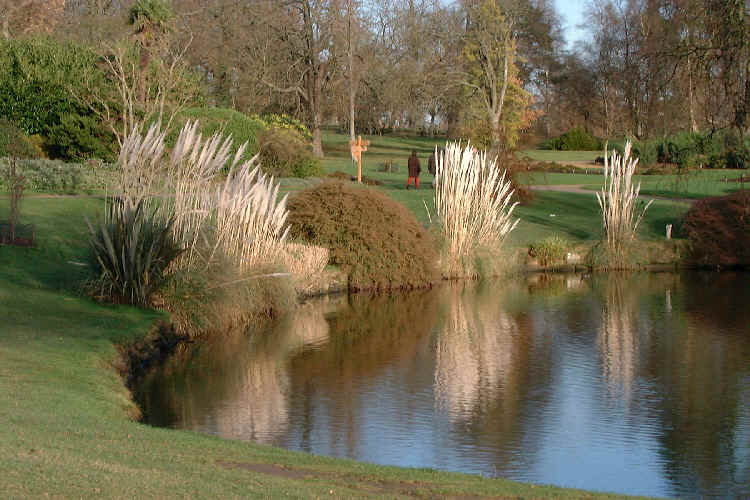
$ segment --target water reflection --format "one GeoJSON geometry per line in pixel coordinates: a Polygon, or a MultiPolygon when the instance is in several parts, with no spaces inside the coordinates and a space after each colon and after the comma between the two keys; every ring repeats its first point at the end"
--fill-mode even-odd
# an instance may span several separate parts
{"type": "Polygon", "coordinates": [[[584,278],[579,275],[538,275],[525,282],[450,285],[427,291],[376,297],[356,296],[312,303],[263,332],[243,332],[187,349],[142,384],[139,398],[152,422],[319,453],[381,463],[449,469],[576,487],[660,496],[715,497],[750,496],[750,289],[746,275],[663,274],[611,274],[584,278]]]}

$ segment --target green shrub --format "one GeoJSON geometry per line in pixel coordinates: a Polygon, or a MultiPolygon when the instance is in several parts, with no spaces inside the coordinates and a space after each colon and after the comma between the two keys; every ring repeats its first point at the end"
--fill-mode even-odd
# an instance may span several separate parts
{"type": "MultiPolygon", "coordinates": [[[[114,165],[94,162],[78,163],[66,163],[59,160],[50,160],[39,159],[17,161],[17,171],[25,177],[25,190],[72,194],[89,193],[106,190],[108,186],[112,186],[117,176],[117,171],[114,165]]],[[[5,164],[6,160],[0,159],[0,167],[5,164]]],[[[0,178],[0,186],[4,186],[3,180],[0,178]]]]}
{"type": "Polygon", "coordinates": [[[544,142],[540,145],[540,149],[547,149],[569,151],[594,151],[603,149],[603,144],[602,140],[590,134],[581,127],[577,127],[557,137],[544,142]]]}
{"type": "Polygon", "coordinates": [[[297,132],[291,129],[282,129],[272,128],[258,134],[258,144],[261,167],[265,173],[279,177],[297,177],[302,178],[323,176],[323,171],[319,161],[314,157],[308,145],[297,132]]]}
{"type": "Polygon", "coordinates": [[[233,142],[232,150],[234,154],[243,143],[248,143],[243,159],[248,160],[258,152],[258,144],[257,137],[266,127],[264,123],[258,119],[228,108],[202,107],[198,108],[189,108],[184,110],[175,117],[167,137],[167,145],[172,147],[180,131],[187,121],[199,120],[199,129],[205,139],[216,132],[224,136],[231,135],[233,142]]]}
{"type": "Polygon", "coordinates": [[[179,256],[182,251],[171,234],[172,220],[164,221],[142,201],[135,206],[116,204],[110,207],[110,214],[106,221],[99,224],[96,228],[89,222],[91,253],[91,265],[98,276],[91,284],[97,297],[118,303],[124,303],[147,307],[152,305],[151,301],[154,294],[163,287],[168,278],[166,272],[171,262],[179,256]]]}
{"type": "Polygon", "coordinates": [[[407,208],[383,194],[372,189],[351,184],[331,181],[295,194],[288,202],[290,231],[292,237],[330,249],[330,264],[338,266],[349,275],[349,285],[351,289],[380,289],[417,287],[429,285],[436,279],[436,268],[437,254],[430,236],[407,208]]]}
{"type": "Polygon", "coordinates": [[[0,118],[0,158],[6,157],[10,157],[22,159],[31,158],[38,158],[42,156],[41,150],[25,135],[21,129],[4,118],[0,118]]]}
{"type": "Polygon", "coordinates": [[[570,245],[568,241],[558,236],[551,236],[533,243],[529,247],[529,254],[538,260],[541,266],[546,266],[552,263],[562,261],[567,255],[570,245]]]}
{"type": "MultiPolygon", "coordinates": [[[[114,159],[115,137],[100,125],[92,111],[74,98],[71,91],[92,90],[102,95],[114,95],[108,90],[109,85],[103,73],[98,67],[96,54],[90,48],[71,43],[62,43],[50,38],[0,40],[0,116],[5,116],[27,134],[43,136],[49,154],[63,159],[78,160],[96,156],[105,159],[114,159]]],[[[112,101],[109,106],[116,109],[118,104],[112,101]]]]}
{"type": "MultiPolygon", "coordinates": [[[[660,141],[640,141],[634,138],[628,138],[632,144],[631,155],[639,160],[638,167],[647,167],[655,164],[659,161],[660,141]]],[[[619,155],[624,155],[624,142],[615,141],[609,144],[609,148],[617,151],[619,155]]]]}
{"type": "Polygon", "coordinates": [[[291,130],[299,134],[304,140],[309,141],[312,139],[311,133],[306,125],[299,120],[286,114],[275,114],[274,113],[261,115],[255,114],[251,115],[251,118],[259,120],[264,124],[266,129],[282,129],[291,130]]]}
{"type": "Polygon", "coordinates": [[[719,266],[750,266],[750,191],[744,190],[727,196],[706,198],[695,202],[683,218],[681,233],[687,236],[690,243],[692,261],[698,265],[719,266]]]}

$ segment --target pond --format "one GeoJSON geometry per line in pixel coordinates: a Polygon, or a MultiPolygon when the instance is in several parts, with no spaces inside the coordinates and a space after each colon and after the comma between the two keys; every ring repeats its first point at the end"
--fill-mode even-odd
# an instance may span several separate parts
{"type": "Polygon", "coordinates": [[[263,331],[246,331],[195,344],[181,351],[142,381],[135,394],[151,424],[192,430],[314,453],[390,465],[426,467],[570,487],[650,496],[711,497],[750,497],[750,274],[693,272],[584,275],[537,275],[510,283],[496,282],[452,284],[425,291],[370,297],[362,295],[314,300],[263,331]]]}

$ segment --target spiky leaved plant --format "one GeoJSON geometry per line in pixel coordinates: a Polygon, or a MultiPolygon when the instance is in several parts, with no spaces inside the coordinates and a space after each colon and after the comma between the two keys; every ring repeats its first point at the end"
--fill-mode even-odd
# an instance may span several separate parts
{"type": "Polygon", "coordinates": [[[512,218],[512,213],[518,202],[511,202],[514,192],[506,172],[494,159],[489,159],[486,152],[478,150],[467,143],[464,147],[459,143],[448,143],[444,151],[437,154],[436,185],[434,199],[438,221],[445,240],[445,245],[442,261],[443,273],[449,277],[467,274],[466,263],[471,261],[480,247],[498,249],[507,235],[514,229],[518,222],[512,218]]]}
{"type": "Polygon", "coordinates": [[[110,203],[105,220],[96,226],[87,221],[89,226],[92,264],[99,274],[92,284],[96,296],[109,300],[147,307],[151,305],[151,298],[165,283],[167,278],[166,270],[182,251],[171,233],[173,220],[162,220],[144,200],[140,200],[133,204],[121,200],[110,203]]]}
{"type": "Polygon", "coordinates": [[[603,230],[607,255],[607,267],[614,268],[620,268],[627,267],[627,246],[634,240],[637,228],[653,200],[649,201],[640,213],[636,214],[636,203],[640,190],[640,183],[634,186],[632,178],[639,159],[631,157],[632,143],[627,140],[622,157],[613,149],[610,158],[605,145],[604,185],[601,191],[596,193],[602,216],[603,230]]]}

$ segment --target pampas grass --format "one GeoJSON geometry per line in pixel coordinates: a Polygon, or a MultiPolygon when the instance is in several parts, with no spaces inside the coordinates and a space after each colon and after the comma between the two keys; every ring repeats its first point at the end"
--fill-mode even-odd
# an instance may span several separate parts
{"type": "Polygon", "coordinates": [[[519,219],[513,220],[512,213],[518,202],[511,202],[514,192],[507,174],[494,159],[488,159],[486,152],[480,152],[468,143],[462,147],[460,143],[448,143],[443,153],[437,153],[435,203],[438,224],[446,241],[441,261],[443,274],[447,277],[455,277],[475,273],[470,264],[479,249],[486,248],[496,250],[500,248],[505,238],[517,225],[519,219]]]}
{"type": "MultiPolygon", "coordinates": [[[[167,152],[164,133],[156,123],[144,135],[136,128],[124,141],[118,160],[120,175],[114,191],[107,196],[108,214],[128,213],[137,208],[155,221],[166,221],[171,238],[182,252],[164,272],[174,278],[155,303],[182,318],[204,316],[202,320],[227,317],[243,318],[253,310],[274,311],[276,303],[289,302],[274,290],[294,291],[289,284],[275,283],[288,279],[288,273],[281,272],[286,264],[293,271],[305,272],[320,263],[294,262],[293,257],[301,254],[287,252],[286,196],[279,199],[277,182],[260,171],[256,157],[242,162],[246,144],[232,154],[232,139],[215,134],[204,139],[198,131],[198,122],[192,122],[183,127],[172,150],[167,152]],[[190,307],[196,311],[180,310],[190,307]]],[[[200,321],[185,319],[184,325],[200,325],[200,321]]]]}
{"type": "Polygon", "coordinates": [[[607,267],[614,269],[627,267],[627,247],[635,238],[637,228],[653,200],[649,201],[638,216],[636,212],[636,203],[640,190],[640,182],[636,187],[631,180],[639,159],[631,157],[632,143],[627,140],[622,157],[614,149],[611,153],[611,161],[605,146],[604,185],[601,191],[596,193],[597,198],[601,211],[605,246],[607,254],[607,267]]]}

